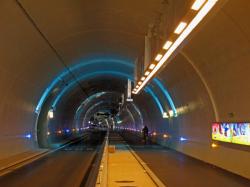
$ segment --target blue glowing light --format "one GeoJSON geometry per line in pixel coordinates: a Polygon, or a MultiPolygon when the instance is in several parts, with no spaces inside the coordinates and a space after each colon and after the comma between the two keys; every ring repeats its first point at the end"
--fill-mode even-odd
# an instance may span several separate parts
{"type": "Polygon", "coordinates": [[[31,134],[26,134],[25,137],[26,138],[30,139],[32,136],[31,134]]]}
{"type": "MultiPolygon", "coordinates": [[[[85,79],[103,75],[112,75],[122,77],[133,80],[133,75],[134,63],[131,63],[131,61],[126,59],[126,60],[122,59],[102,57],[98,57],[94,59],[89,59],[85,60],[80,63],[76,63],[74,66],[70,67],[71,72],[75,72],[77,74],[82,72],[82,76],[79,77],[78,80],[83,80],[85,79]],[[98,69],[98,71],[91,71],[94,70],[98,69]],[[111,70],[107,69],[111,67],[111,70]],[[82,68],[84,71],[83,73],[82,68]],[[122,72],[119,71],[122,70],[122,72]]],[[[64,80],[68,80],[70,75],[68,71],[64,70],[60,75],[55,78],[45,91],[40,99],[36,108],[36,112],[38,115],[44,102],[48,96],[58,84],[64,80]]],[[[69,80],[68,85],[63,87],[58,94],[52,104],[52,107],[55,108],[57,104],[67,91],[73,88],[76,84],[75,80],[69,80]]],[[[176,110],[170,96],[167,91],[164,87],[160,82],[156,80],[156,83],[164,94],[167,97],[173,111],[176,113],[176,110]]],[[[163,112],[163,108],[156,94],[150,89],[149,94],[152,96],[162,114],[163,112]]]]}
{"type": "Polygon", "coordinates": [[[158,107],[158,108],[160,111],[162,115],[164,112],[163,108],[160,102],[160,101],[157,96],[151,89],[152,88],[146,87],[145,90],[146,91],[153,97],[153,99],[158,107]]]}
{"type": "MultiPolygon", "coordinates": [[[[98,58],[92,59],[88,59],[80,63],[73,65],[75,66],[70,67],[71,72],[74,71],[81,69],[79,68],[84,68],[88,66],[98,65],[102,65],[106,63],[107,66],[107,63],[111,63],[119,65],[126,66],[131,69],[133,70],[134,66],[134,64],[127,60],[110,58],[96,57],[98,58]]],[[[39,114],[40,111],[43,104],[48,96],[52,91],[57,84],[66,78],[67,74],[68,76],[69,74],[68,70],[65,70],[54,79],[45,90],[39,100],[35,110],[35,113],[39,114]]]]}
{"type": "MultiPolygon", "coordinates": [[[[130,75],[126,73],[114,71],[95,71],[97,72],[93,72],[85,74],[82,76],[78,78],[78,80],[82,80],[91,78],[104,75],[109,75],[118,76],[126,78],[132,79],[134,78],[130,75]]],[[[56,108],[57,103],[58,103],[65,93],[75,86],[76,82],[72,81],[71,83],[60,92],[60,94],[58,94],[52,105],[53,108],[56,108]]]]}
{"type": "Polygon", "coordinates": [[[164,85],[163,85],[161,81],[155,78],[153,81],[154,81],[161,90],[164,95],[168,101],[170,105],[172,110],[173,110],[175,118],[177,115],[177,111],[173,101],[168,91],[164,85]]]}
{"type": "Polygon", "coordinates": [[[183,137],[180,137],[180,141],[187,141],[187,139],[183,137]]]}
{"type": "Polygon", "coordinates": [[[66,129],[66,133],[69,133],[71,131],[68,129],[66,129]]]}

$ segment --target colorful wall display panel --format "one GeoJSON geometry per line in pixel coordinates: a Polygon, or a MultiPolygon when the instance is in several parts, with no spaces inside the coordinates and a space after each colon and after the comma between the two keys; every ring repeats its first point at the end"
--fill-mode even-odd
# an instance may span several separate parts
{"type": "Polygon", "coordinates": [[[215,140],[219,141],[232,143],[236,144],[249,145],[250,147],[250,123],[227,123],[222,122],[218,123],[213,123],[212,126],[212,139],[215,140]]]}

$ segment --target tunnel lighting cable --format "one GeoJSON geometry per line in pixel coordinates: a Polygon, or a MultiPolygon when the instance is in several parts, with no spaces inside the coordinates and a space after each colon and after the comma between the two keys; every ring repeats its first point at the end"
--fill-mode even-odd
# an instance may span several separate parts
{"type": "Polygon", "coordinates": [[[34,27],[41,36],[45,41],[51,49],[55,54],[58,59],[65,68],[75,81],[79,87],[80,89],[84,94],[84,96],[88,96],[88,94],[85,90],[81,84],[78,80],[76,76],[71,70],[68,66],[67,64],[61,56],[57,50],[52,44],[49,40],[41,30],[33,18],[24,7],[20,1],[18,0],[16,0],[17,5],[18,5],[23,12],[24,14],[34,27]]]}
{"type": "Polygon", "coordinates": [[[145,74],[147,77],[146,78],[136,91],[135,94],[138,94],[139,92],[149,81],[163,65],[171,56],[180,45],[187,37],[193,30],[202,20],[209,12],[214,6],[217,2],[219,0],[208,0],[207,2],[201,9],[193,19],[185,28],[183,31],[169,49],[164,55],[156,66],[151,72],[148,71],[147,70],[145,74]],[[147,75],[146,74],[147,73],[147,75]]]}

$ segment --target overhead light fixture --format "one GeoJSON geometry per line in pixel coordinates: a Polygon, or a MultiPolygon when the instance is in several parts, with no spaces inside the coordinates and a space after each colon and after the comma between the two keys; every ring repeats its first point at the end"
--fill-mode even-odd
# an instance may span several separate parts
{"type": "Polygon", "coordinates": [[[139,86],[139,85],[137,85],[136,87],[138,90],[139,86]]]}
{"type": "Polygon", "coordinates": [[[209,12],[214,6],[217,2],[219,0],[207,0],[207,2],[206,2],[195,16],[184,29],[182,33],[179,36],[173,43],[163,56],[156,66],[151,72],[147,71],[145,72],[146,78],[137,90],[136,93],[137,95],[140,91],[150,80],[159,70],[167,61],[175,51],[189,35],[193,30],[193,29],[197,27],[197,26],[209,12]]]}
{"type": "Polygon", "coordinates": [[[207,0],[196,0],[193,4],[191,8],[192,9],[196,11],[198,11],[202,6],[205,2],[207,0]]]}
{"type": "Polygon", "coordinates": [[[155,58],[156,61],[160,61],[160,60],[162,57],[161,53],[160,55],[159,53],[155,58]]]}
{"type": "Polygon", "coordinates": [[[142,83],[142,81],[140,81],[139,80],[138,85],[141,85],[142,83]]]}
{"type": "Polygon", "coordinates": [[[154,69],[154,68],[156,65],[155,64],[151,64],[149,67],[150,70],[154,69]]]}
{"type": "Polygon", "coordinates": [[[147,76],[151,73],[148,71],[146,71],[145,74],[147,76]]]}
{"type": "Polygon", "coordinates": [[[143,76],[141,79],[143,81],[147,78],[143,76]]]}
{"type": "Polygon", "coordinates": [[[175,34],[179,34],[182,33],[182,32],[185,28],[187,25],[187,23],[185,22],[180,22],[180,23],[177,27],[174,32],[175,34]]]}
{"type": "Polygon", "coordinates": [[[172,44],[174,42],[168,41],[164,44],[163,49],[168,50],[172,44]]]}

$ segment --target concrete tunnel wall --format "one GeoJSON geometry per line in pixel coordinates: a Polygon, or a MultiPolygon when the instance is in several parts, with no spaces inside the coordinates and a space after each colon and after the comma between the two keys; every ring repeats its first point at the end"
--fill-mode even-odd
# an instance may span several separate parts
{"type": "MultiPolygon", "coordinates": [[[[211,123],[215,121],[250,121],[248,106],[250,106],[249,96],[250,92],[249,76],[250,66],[250,43],[250,27],[248,23],[250,4],[249,0],[225,1],[225,5],[202,26],[169,65],[160,73],[159,77],[168,88],[177,108],[188,105],[193,108],[173,119],[170,124],[166,121],[159,118],[157,108],[150,107],[154,102],[149,102],[147,108],[150,120],[150,124],[154,125],[154,129],[164,131],[165,127],[175,137],[183,136],[190,140],[183,143],[173,138],[168,145],[177,150],[204,161],[218,166],[243,176],[250,178],[249,161],[250,154],[249,149],[239,145],[233,145],[221,144],[218,149],[211,149],[211,123]]],[[[0,42],[0,100],[0,159],[32,149],[37,149],[34,138],[36,120],[35,107],[44,90],[57,74],[61,72],[64,68],[44,40],[25,17],[19,7],[11,1],[1,1],[0,6],[0,42]],[[25,138],[25,135],[30,133],[33,135],[31,139],[25,138]]],[[[146,104],[141,97],[137,104],[141,109],[146,104]]]]}

